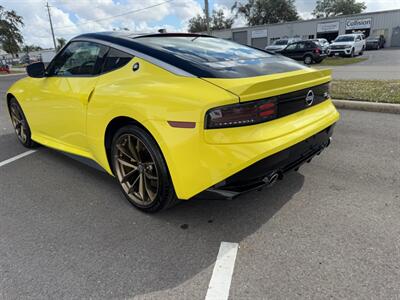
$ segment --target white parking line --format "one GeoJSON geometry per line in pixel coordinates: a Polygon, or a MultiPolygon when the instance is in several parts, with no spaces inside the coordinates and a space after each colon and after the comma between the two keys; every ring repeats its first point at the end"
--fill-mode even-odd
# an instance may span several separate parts
{"type": "Polygon", "coordinates": [[[224,300],[228,299],[231,282],[237,253],[238,249],[238,244],[236,243],[221,242],[220,248],[209,285],[207,293],[205,300],[224,300]]]}
{"type": "Polygon", "coordinates": [[[38,150],[31,150],[27,151],[18,155],[8,159],[1,162],[0,163],[0,167],[4,166],[19,159],[31,154],[37,151],[38,150]]]}

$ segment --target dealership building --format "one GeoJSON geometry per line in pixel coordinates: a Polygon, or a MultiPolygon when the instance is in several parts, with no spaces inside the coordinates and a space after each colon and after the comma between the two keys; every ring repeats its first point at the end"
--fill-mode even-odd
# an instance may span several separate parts
{"type": "Polygon", "coordinates": [[[272,44],[275,40],[291,37],[299,37],[303,39],[325,38],[329,41],[335,39],[338,35],[356,32],[363,32],[365,36],[374,35],[384,35],[386,42],[385,47],[400,47],[400,9],[394,10],[364,13],[351,15],[344,15],[333,17],[273,24],[229,29],[225,30],[213,31],[212,35],[222,38],[233,40],[240,43],[250,45],[259,48],[263,48],[268,45],[272,44]]]}

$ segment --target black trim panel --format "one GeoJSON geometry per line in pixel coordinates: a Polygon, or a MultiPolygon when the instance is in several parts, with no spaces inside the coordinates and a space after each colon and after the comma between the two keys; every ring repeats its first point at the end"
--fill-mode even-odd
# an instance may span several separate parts
{"type": "Polygon", "coordinates": [[[278,100],[278,112],[277,116],[278,118],[286,116],[321,103],[329,98],[329,82],[321,85],[315,86],[301,90],[277,96],[278,100]],[[307,95],[310,90],[313,91],[314,99],[312,103],[308,105],[306,102],[307,95]]]}

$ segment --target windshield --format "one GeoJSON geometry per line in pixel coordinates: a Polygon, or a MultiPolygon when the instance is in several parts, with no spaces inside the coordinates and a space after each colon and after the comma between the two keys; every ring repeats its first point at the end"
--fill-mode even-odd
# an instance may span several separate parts
{"type": "Polygon", "coordinates": [[[279,40],[275,41],[273,45],[287,45],[288,44],[288,40],[279,40]]]}
{"type": "Polygon", "coordinates": [[[347,42],[354,41],[354,36],[338,36],[335,40],[335,42],[347,42]]]}

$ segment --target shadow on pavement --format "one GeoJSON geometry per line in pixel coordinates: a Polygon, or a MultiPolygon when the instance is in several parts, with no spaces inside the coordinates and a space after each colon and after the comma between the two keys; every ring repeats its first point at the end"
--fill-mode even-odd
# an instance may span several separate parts
{"type": "Polygon", "coordinates": [[[214,263],[221,241],[239,242],[255,232],[262,226],[301,189],[305,178],[300,173],[290,173],[273,187],[259,192],[252,192],[230,201],[204,200],[187,201],[169,210],[150,215],[139,212],[126,201],[112,177],[49,149],[43,148],[28,160],[15,162],[12,168],[0,170],[0,237],[0,265],[3,276],[0,286],[4,296],[24,297],[111,298],[122,298],[172,288],[191,278],[214,263]],[[15,186],[16,180],[22,173],[25,179],[15,186]]]}

